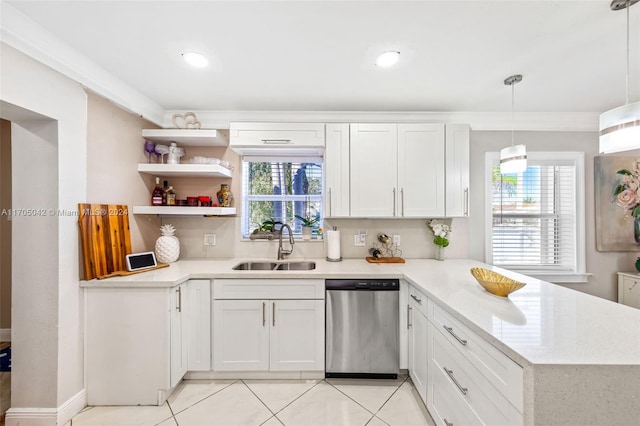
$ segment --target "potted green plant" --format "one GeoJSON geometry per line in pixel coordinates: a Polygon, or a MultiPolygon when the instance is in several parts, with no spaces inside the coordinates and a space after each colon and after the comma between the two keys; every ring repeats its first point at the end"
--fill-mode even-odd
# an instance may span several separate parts
{"type": "Polygon", "coordinates": [[[251,240],[258,239],[266,239],[271,240],[275,238],[275,233],[277,230],[277,225],[282,225],[282,222],[276,221],[272,218],[267,220],[266,220],[261,224],[251,233],[250,238],[251,240]]]}
{"type": "Polygon", "coordinates": [[[311,240],[312,229],[314,225],[318,223],[320,219],[319,215],[314,216],[312,217],[308,215],[304,216],[295,215],[295,218],[301,222],[302,226],[302,232],[303,240],[311,240]]]}

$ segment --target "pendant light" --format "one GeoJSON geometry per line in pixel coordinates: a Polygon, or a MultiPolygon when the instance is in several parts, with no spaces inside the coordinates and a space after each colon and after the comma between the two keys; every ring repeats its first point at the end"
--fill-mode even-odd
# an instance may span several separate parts
{"type": "Polygon", "coordinates": [[[600,115],[600,125],[599,148],[599,153],[609,153],[640,149],[640,101],[631,103],[629,101],[629,8],[640,0],[612,0],[610,7],[613,11],[617,10],[626,9],[626,100],[625,105],[607,111],[600,115]]]}
{"type": "Polygon", "coordinates": [[[522,75],[512,75],[504,80],[505,85],[511,86],[512,92],[512,141],[511,146],[504,148],[500,151],[500,170],[501,174],[524,172],[527,168],[527,161],[526,148],[524,144],[514,145],[515,118],[514,117],[514,85],[522,80],[522,75]]]}

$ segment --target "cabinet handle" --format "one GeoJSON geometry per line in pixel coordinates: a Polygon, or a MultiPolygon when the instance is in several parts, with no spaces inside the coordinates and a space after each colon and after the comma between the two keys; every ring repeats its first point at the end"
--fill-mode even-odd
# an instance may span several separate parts
{"type": "Polygon", "coordinates": [[[395,218],[396,214],[396,188],[393,188],[393,194],[392,192],[393,200],[393,215],[395,218]]]}
{"type": "Polygon", "coordinates": [[[176,310],[179,312],[181,312],[181,288],[178,288],[176,291],[178,299],[178,302],[176,306],[176,310]]]}
{"type": "Polygon", "coordinates": [[[401,216],[404,217],[404,192],[403,188],[400,189],[401,201],[401,216]]]}
{"type": "Polygon", "coordinates": [[[266,315],[265,317],[266,304],[264,301],[262,304],[262,318],[263,328],[266,324],[266,315]]]}
{"type": "Polygon", "coordinates": [[[445,367],[443,367],[444,370],[450,378],[462,393],[465,395],[468,393],[468,388],[463,388],[455,378],[452,370],[449,370],[445,367]]]}
{"type": "Polygon", "coordinates": [[[469,216],[469,188],[467,187],[465,187],[464,192],[464,215],[465,217],[469,216]]]}
{"type": "Polygon", "coordinates": [[[445,426],[453,426],[453,423],[446,420],[448,419],[444,418],[443,419],[443,420],[445,424],[445,426]]]}
{"type": "Polygon", "coordinates": [[[414,300],[420,304],[422,304],[422,299],[421,299],[416,296],[412,294],[411,296],[414,300]]]}
{"type": "Polygon", "coordinates": [[[329,216],[332,216],[332,193],[331,188],[328,188],[328,196],[329,206],[328,210],[329,212],[329,216]]]}
{"type": "Polygon", "coordinates": [[[272,302],[272,325],[274,326],[276,325],[275,308],[275,302],[272,302]]]}
{"type": "Polygon", "coordinates": [[[407,329],[409,329],[412,325],[410,321],[411,315],[411,309],[412,309],[410,305],[408,303],[407,308],[407,329]]]}
{"type": "Polygon", "coordinates": [[[289,139],[262,139],[263,144],[289,144],[293,142],[289,139]]]}
{"type": "Polygon", "coordinates": [[[453,328],[452,327],[448,327],[445,325],[443,325],[443,328],[447,331],[458,341],[463,345],[467,346],[467,340],[464,340],[462,339],[453,332],[453,328]]]}

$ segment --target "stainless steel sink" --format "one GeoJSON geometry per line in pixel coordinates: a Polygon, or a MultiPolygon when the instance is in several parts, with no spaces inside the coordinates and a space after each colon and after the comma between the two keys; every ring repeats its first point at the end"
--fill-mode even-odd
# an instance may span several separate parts
{"type": "Polygon", "coordinates": [[[231,268],[234,270],[273,270],[278,264],[274,262],[243,262],[231,268]]]}
{"type": "Polygon", "coordinates": [[[272,270],[285,271],[289,270],[294,271],[301,271],[314,270],[316,267],[316,263],[311,261],[302,261],[280,262],[260,261],[255,262],[243,262],[236,265],[231,269],[236,270],[272,270]]]}
{"type": "Polygon", "coordinates": [[[314,270],[316,267],[316,263],[311,261],[300,261],[296,262],[286,262],[278,264],[275,270],[292,270],[299,271],[314,270]]]}

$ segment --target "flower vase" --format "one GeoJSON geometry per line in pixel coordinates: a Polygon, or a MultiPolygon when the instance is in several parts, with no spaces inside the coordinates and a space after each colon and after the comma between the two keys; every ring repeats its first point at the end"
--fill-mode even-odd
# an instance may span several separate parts
{"type": "Polygon", "coordinates": [[[634,236],[636,243],[640,244],[640,217],[638,218],[634,218],[634,236]]]}
{"type": "Polygon", "coordinates": [[[221,188],[216,194],[218,201],[219,207],[231,207],[233,200],[233,195],[229,189],[229,184],[221,184],[221,188]]]}
{"type": "Polygon", "coordinates": [[[436,248],[435,259],[439,261],[444,261],[445,259],[445,247],[438,245],[436,245],[436,248]]]}
{"type": "Polygon", "coordinates": [[[302,228],[302,239],[305,240],[311,240],[312,232],[312,227],[308,227],[304,226],[302,228]]]}
{"type": "Polygon", "coordinates": [[[635,267],[636,269],[640,274],[640,257],[638,257],[635,263],[635,267]]]}

